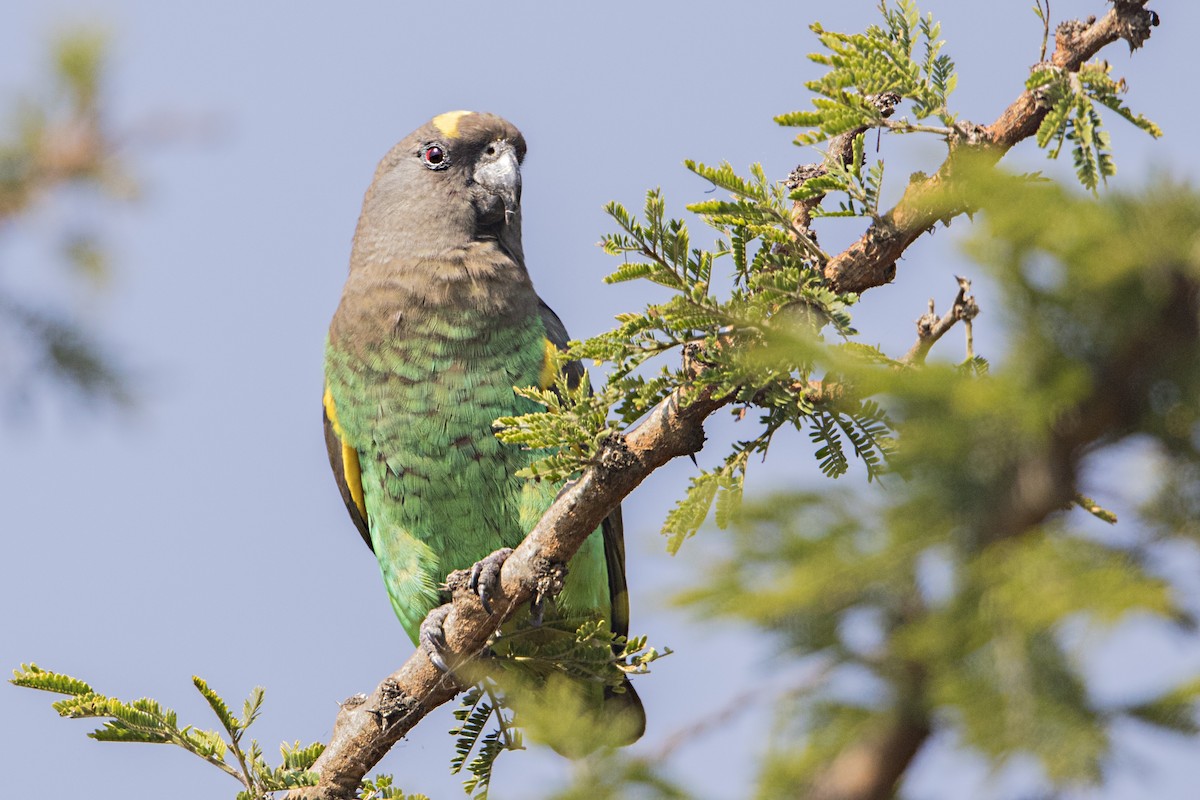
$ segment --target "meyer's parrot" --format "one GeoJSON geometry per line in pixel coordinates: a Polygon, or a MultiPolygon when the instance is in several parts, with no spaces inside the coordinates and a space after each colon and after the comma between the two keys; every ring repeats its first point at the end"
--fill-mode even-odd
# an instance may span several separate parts
{"type": "MultiPolygon", "coordinates": [[[[378,166],[364,201],[353,242],[348,279],[329,331],[325,359],[324,428],[333,471],[350,516],[376,556],[395,613],[414,642],[436,652],[439,632],[421,626],[429,611],[448,599],[440,589],[450,571],[470,568],[499,549],[518,545],[562,487],[516,476],[535,455],[494,437],[493,420],[541,409],[515,393],[514,386],[550,386],[555,380],[553,349],[567,346],[565,325],[537,295],[525,267],[521,241],[521,165],[527,148],[522,134],[506,120],[491,114],[456,111],[437,116],[395,145],[378,166]]],[[[571,559],[565,584],[546,615],[569,620],[606,619],[616,634],[627,635],[628,615],[622,521],[617,508],[571,559]]],[[[641,703],[626,680],[624,692],[603,691],[604,710],[625,715],[634,740],[645,727],[641,703]]],[[[573,381],[583,376],[578,361],[565,367],[573,381]]]]}

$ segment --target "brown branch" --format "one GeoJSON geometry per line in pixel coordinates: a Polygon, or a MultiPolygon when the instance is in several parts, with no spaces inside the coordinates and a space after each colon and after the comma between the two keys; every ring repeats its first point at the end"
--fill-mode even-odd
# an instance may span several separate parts
{"type": "Polygon", "coordinates": [[[895,787],[932,731],[929,721],[921,717],[911,718],[901,716],[865,735],[839,753],[810,789],[804,794],[805,800],[885,800],[894,796],[895,787]]]}
{"type": "Polygon", "coordinates": [[[28,209],[37,199],[43,197],[61,185],[77,181],[96,180],[101,176],[106,165],[113,161],[113,145],[99,125],[99,116],[95,109],[85,108],[76,111],[66,120],[48,123],[46,128],[38,132],[37,138],[17,152],[18,179],[5,185],[0,193],[0,223],[5,222],[28,209]]]}
{"type": "MultiPolygon", "coordinates": [[[[460,663],[481,652],[500,625],[558,577],[553,565],[566,563],[609,512],[653,471],[675,457],[699,452],[704,442],[703,421],[733,397],[714,397],[709,389],[699,389],[683,402],[678,392],[656,407],[644,421],[624,436],[611,438],[602,449],[597,463],[561,493],[536,526],[503,564],[499,590],[491,599],[495,613],[488,615],[473,594],[458,590],[444,625],[449,652],[459,656],[447,660],[460,663]]],[[[320,774],[320,786],[294,793],[295,798],[353,798],[363,777],[422,717],[461,691],[455,681],[437,670],[420,649],[368,696],[355,696],[341,706],[330,742],[314,767],[320,774]]],[[[452,587],[458,583],[453,574],[448,582],[452,587]]]]}
{"type": "MultiPolygon", "coordinates": [[[[896,262],[910,245],[937,222],[965,212],[967,208],[961,203],[946,204],[946,196],[953,196],[956,168],[964,153],[982,153],[994,163],[1018,142],[1034,134],[1048,111],[1035,91],[1025,90],[991,126],[981,127],[962,125],[950,143],[951,152],[936,173],[910,183],[899,203],[870,226],[860,239],[824,265],[824,275],[838,291],[856,293],[890,282],[896,275],[896,262]]],[[[1114,7],[1099,20],[1065,22],[1057,28],[1051,65],[1073,73],[1104,46],[1124,38],[1132,50],[1141,46],[1159,20],[1157,14],[1144,8],[1149,0],[1113,0],[1114,7]]]]}
{"type": "Polygon", "coordinates": [[[1200,280],[1178,273],[1172,275],[1170,295],[1155,323],[1129,337],[1107,362],[1096,366],[1091,392],[1059,417],[1045,446],[1025,454],[1014,466],[1003,507],[988,516],[997,522],[987,535],[993,540],[1013,537],[1041,523],[1049,515],[1075,503],[1078,492],[1076,484],[1079,461],[1091,446],[1102,439],[1121,436],[1147,414],[1153,403],[1152,387],[1163,380],[1163,369],[1179,362],[1183,354],[1196,353],[1200,347],[1200,280]]]}
{"type": "MultiPolygon", "coordinates": [[[[950,310],[940,318],[936,315],[934,299],[930,299],[927,313],[917,320],[918,340],[900,361],[904,364],[915,366],[922,364],[933,345],[957,322],[962,319],[968,327],[980,310],[973,296],[969,294],[971,281],[962,277],[956,277],[959,284],[959,291],[950,310]]],[[[973,356],[973,347],[968,331],[968,358],[973,356]]]]}
{"type": "MultiPolygon", "coordinates": [[[[448,648],[459,664],[480,652],[501,623],[557,579],[554,565],[566,563],[606,514],[656,469],[677,456],[695,453],[703,446],[703,420],[733,397],[715,397],[710,389],[699,389],[685,403],[677,393],[658,406],[645,421],[623,437],[614,437],[602,449],[598,463],[562,492],[537,525],[504,564],[499,589],[492,598],[496,613],[487,615],[475,596],[458,590],[444,625],[448,648]]],[[[458,693],[456,682],[435,668],[420,649],[395,672],[383,680],[369,696],[356,695],[341,706],[329,744],[313,768],[320,774],[320,786],[292,793],[299,798],[352,798],[365,774],[426,714],[458,693]]],[[[859,292],[888,281],[895,275],[894,262],[913,241],[947,211],[932,212],[930,200],[951,182],[958,149],[982,150],[997,159],[1014,144],[1033,133],[1046,113],[1032,92],[1026,92],[989,128],[961,129],[949,157],[934,176],[910,185],[899,205],[870,227],[860,241],[825,265],[825,275],[840,291],[859,292]]],[[[882,787],[892,787],[929,733],[925,721],[906,717],[843,753],[830,766],[831,788],[842,764],[855,763],[854,773],[874,775],[857,793],[814,795],[821,797],[886,797],[882,787]]],[[[1102,47],[1121,37],[1139,47],[1158,17],[1143,8],[1147,0],[1115,0],[1115,8],[1097,22],[1063,24],[1058,30],[1052,64],[1073,71],[1102,47]]],[[[1012,523],[1028,525],[1031,518],[1027,507],[1012,523]]],[[[1068,441],[1083,439],[1078,431],[1068,441]]],[[[1051,510],[1062,506],[1056,497],[1051,510]]]]}
{"type": "MultiPolygon", "coordinates": [[[[896,672],[894,688],[896,695],[892,711],[869,722],[867,728],[837,753],[827,764],[797,795],[807,800],[886,800],[895,796],[895,791],[911,763],[930,736],[933,730],[928,708],[926,669],[921,664],[902,660],[896,672]]],[[[914,596],[901,613],[905,622],[913,622],[924,613],[923,604],[914,596]]]]}
{"type": "MultiPolygon", "coordinates": [[[[850,166],[853,156],[855,139],[868,130],[868,126],[860,126],[832,138],[826,151],[823,163],[812,163],[797,166],[784,182],[788,190],[795,190],[809,180],[827,174],[830,163],[850,166]]],[[[794,201],[791,217],[795,232],[806,235],[811,241],[816,242],[816,235],[811,229],[812,213],[825,197],[823,193],[806,199],[794,201]]],[[[896,105],[903,99],[893,91],[868,96],[869,101],[877,108],[884,120],[892,115],[896,105]]]]}

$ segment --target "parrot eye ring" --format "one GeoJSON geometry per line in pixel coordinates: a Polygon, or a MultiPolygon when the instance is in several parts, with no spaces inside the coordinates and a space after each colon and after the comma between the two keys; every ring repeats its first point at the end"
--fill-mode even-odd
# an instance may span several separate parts
{"type": "Polygon", "coordinates": [[[450,160],[448,155],[441,145],[435,142],[427,144],[421,148],[420,155],[424,165],[431,170],[442,170],[447,168],[450,164],[450,160]]]}

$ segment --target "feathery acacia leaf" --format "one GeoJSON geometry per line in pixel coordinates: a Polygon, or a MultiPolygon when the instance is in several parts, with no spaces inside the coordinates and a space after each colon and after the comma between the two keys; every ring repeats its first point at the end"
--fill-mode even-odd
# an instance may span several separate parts
{"type": "Polygon", "coordinates": [[[1111,78],[1111,67],[1105,62],[1092,62],[1081,66],[1077,72],[1070,72],[1045,64],[1035,67],[1026,81],[1027,88],[1038,93],[1041,100],[1049,109],[1038,128],[1036,140],[1040,148],[1047,149],[1049,157],[1056,158],[1067,141],[1072,144],[1071,152],[1078,180],[1086,188],[1095,192],[1100,182],[1115,174],[1115,165],[1110,150],[1110,138],[1095,107],[1095,102],[1109,108],[1140,129],[1157,138],[1162,135],[1161,129],[1147,118],[1130,110],[1120,99],[1125,90],[1124,81],[1111,78]]]}
{"type": "Polygon", "coordinates": [[[14,685],[62,694],[77,696],[93,694],[93,690],[90,685],[85,682],[66,675],[45,671],[40,668],[35,664],[22,664],[20,668],[13,671],[14,676],[10,681],[14,685]]]}

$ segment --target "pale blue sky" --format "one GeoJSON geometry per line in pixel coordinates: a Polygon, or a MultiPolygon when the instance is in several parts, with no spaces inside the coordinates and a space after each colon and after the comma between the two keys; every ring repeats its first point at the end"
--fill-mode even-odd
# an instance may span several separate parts
{"type": "MultiPolygon", "coordinates": [[[[107,229],[117,279],[91,318],[140,374],[140,408],[131,416],[90,418],[76,407],[51,401],[19,423],[0,426],[0,526],[6,542],[0,569],[0,667],[28,661],[84,677],[100,690],[123,697],[152,695],[200,726],[212,724],[188,679],[196,672],[232,701],[265,684],[268,702],[256,735],[271,753],[281,739],[326,740],[340,698],[372,688],[411,648],[390,609],[372,559],[345,514],[326,465],[319,420],[321,342],[343,281],[353,227],[375,163],[393,142],[436,113],[461,108],[499,112],[521,127],[530,145],[524,175],[525,252],[538,289],[578,337],[599,333],[617,313],[643,304],[642,287],[601,285],[614,263],[594,245],[607,226],[601,207],[612,198],[638,208],[646,188],[662,186],[674,211],[709,188],[681,167],[682,160],[762,162],[774,177],[816,157],[795,147],[770,117],[808,104],[801,82],[819,73],[803,56],[815,47],[808,22],[854,31],[876,19],[873,0],[841,2],[382,3],[335,4],[9,1],[0,26],[0,99],[43,79],[47,39],[70,22],[99,22],[112,32],[112,68],[104,90],[114,129],[136,130],[165,114],[195,121],[212,134],[132,154],[144,202],[92,217],[107,229]]],[[[643,753],[765,678],[785,681],[767,643],[689,622],[666,606],[664,587],[681,585],[705,546],[670,561],[655,531],[692,469],[685,461],[652,478],[626,505],[634,628],[678,652],[637,684],[651,717],[643,753]]],[[[47,708],[52,697],[0,685],[2,795],[198,799],[233,795],[234,782],[182,752],[86,740],[87,723],[61,721],[47,708]]],[[[1161,1],[1164,24],[1132,61],[1122,44],[1103,52],[1130,84],[1129,103],[1162,125],[1168,136],[1158,144],[1122,122],[1111,122],[1121,186],[1137,185],[1151,167],[1196,180],[1195,104],[1175,92],[1195,74],[1192,42],[1200,17],[1195,4],[1161,1]]],[[[1040,29],[1027,0],[996,3],[927,0],[960,67],[957,109],[968,119],[989,123],[1017,92],[1038,51],[1040,29]]],[[[953,273],[973,273],[954,247],[965,223],[911,248],[894,287],[870,291],[855,316],[868,338],[901,355],[930,293],[944,306],[954,293],[953,273]]],[[[1116,698],[1200,668],[1200,648],[1144,623],[1096,643],[1098,689],[1116,698]]],[[[1132,730],[1128,750],[1103,798],[1180,797],[1200,780],[1194,744],[1132,730]]],[[[762,709],[680,749],[673,764],[704,797],[735,797],[749,771],[762,709]]],[[[1035,785],[1020,767],[991,780],[983,763],[936,741],[919,759],[908,786],[921,798],[1010,797],[1035,785]]],[[[381,764],[408,790],[458,798],[447,713],[426,721],[381,764]]],[[[41,292],[46,238],[67,215],[60,206],[0,241],[5,283],[41,292]]],[[[541,752],[504,757],[493,797],[527,797],[534,777],[556,780],[565,770],[557,756],[541,752]]],[[[884,137],[892,198],[909,172],[937,167],[938,142],[884,137]]],[[[759,470],[766,484],[814,472],[803,439],[759,470]]],[[[976,343],[985,354],[1002,352],[999,323],[983,290],[976,343]]],[[[1055,0],[1054,18],[1104,12],[1102,0],[1055,0]]],[[[1027,144],[1009,159],[1023,169],[1052,168],[1027,144]]],[[[1127,475],[1097,475],[1119,504],[1127,475]]],[[[830,250],[854,230],[842,224],[821,231],[830,250]]],[[[958,358],[962,339],[952,334],[941,347],[958,358]]],[[[722,419],[710,431],[718,442],[732,430],[722,419]]]]}

